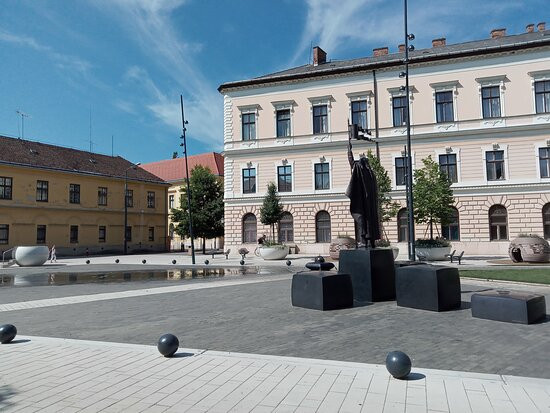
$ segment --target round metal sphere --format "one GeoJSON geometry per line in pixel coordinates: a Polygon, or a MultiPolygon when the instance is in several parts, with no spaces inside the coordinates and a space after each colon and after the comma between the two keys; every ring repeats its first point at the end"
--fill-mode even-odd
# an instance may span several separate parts
{"type": "Polygon", "coordinates": [[[175,335],[171,334],[163,334],[159,339],[157,346],[158,350],[162,355],[166,357],[170,357],[175,354],[179,347],[179,340],[175,335]]]}
{"type": "Polygon", "coordinates": [[[176,264],[176,260],[172,260],[172,264],[176,264]]]}
{"type": "Polygon", "coordinates": [[[240,265],[244,265],[245,263],[245,261],[244,260],[240,260],[240,265]]]}
{"type": "Polygon", "coordinates": [[[286,263],[287,266],[290,266],[291,265],[291,261],[289,260],[287,260],[286,263]]]}
{"type": "Polygon", "coordinates": [[[144,258],[142,261],[142,264],[146,264],[146,260],[144,258]]]}
{"type": "Polygon", "coordinates": [[[15,326],[10,324],[0,325],[0,343],[5,344],[9,343],[10,342],[14,339],[17,334],[17,330],[15,326]]]}
{"type": "Polygon", "coordinates": [[[209,264],[209,260],[208,259],[204,261],[205,265],[208,265],[209,264]]]}
{"type": "Polygon", "coordinates": [[[90,260],[86,260],[86,264],[90,264],[90,260]]]}
{"type": "Polygon", "coordinates": [[[411,360],[408,355],[403,352],[399,351],[393,351],[387,354],[386,361],[386,367],[388,371],[393,377],[398,379],[402,379],[408,376],[411,370],[412,364],[411,360]]]}
{"type": "Polygon", "coordinates": [[[119,263],[119,259],[116,259],[115,262],[116,263],[118,264],[119,263]]]}

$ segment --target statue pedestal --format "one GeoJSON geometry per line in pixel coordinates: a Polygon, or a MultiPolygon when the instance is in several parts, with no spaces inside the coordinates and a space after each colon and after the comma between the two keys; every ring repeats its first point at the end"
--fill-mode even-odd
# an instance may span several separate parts
{"type": "Polygon", "coordinates": [[[326,311],[353,307],[353,293],[351,279],[349,274],[340,274],[333,271],[305,271],[294,274],[292,281],[291,296],[292,306],[326,311]]]}
{"type": "Polygon", "coordinates": [[[357,249],[355,250],[344,250],[340,251],[339,268],[339,272],[343,273],[350,274],[352,282],[354,302],[358,303],[382,301],[394,300],[396,295],[395,286],[395,269],[392,249],[357,249]]]}

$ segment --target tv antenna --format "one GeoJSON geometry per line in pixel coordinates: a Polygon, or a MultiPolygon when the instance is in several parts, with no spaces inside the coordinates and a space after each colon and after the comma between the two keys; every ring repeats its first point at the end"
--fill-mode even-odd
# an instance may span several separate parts
{"type": "MultiPolygon", "coordinates": [[[[23,139],[24,137],[24,119],[26,118],[30,118],[30,115],[19,110],[16,110],[16,112],[20,117],[21,115],[21,128],[19,132],[20,132],[20,139],[23,139]]],[[[19,124],[18,125],[19,127],[19,124]]]]}

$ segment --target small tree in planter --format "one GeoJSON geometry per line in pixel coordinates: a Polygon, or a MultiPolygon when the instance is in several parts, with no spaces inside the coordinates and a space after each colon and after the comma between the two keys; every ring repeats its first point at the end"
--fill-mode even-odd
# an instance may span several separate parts
{"type": "Polygon", "coordinates": [[[260,209],[260,220],[262,224],[270,226],[272,235],[271,243],[277,243],[275,236],[275,224],[279,222],[282,217],[284,212],[277,191],[275,183],[269,183],[267,188],[267,192],[264,198],[263,203],[260,209]]]}

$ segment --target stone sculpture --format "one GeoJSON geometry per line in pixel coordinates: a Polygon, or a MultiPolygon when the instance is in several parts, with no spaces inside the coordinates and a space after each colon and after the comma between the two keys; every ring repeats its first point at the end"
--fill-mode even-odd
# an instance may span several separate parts
{"type": "Polygon", "coordinates": [[[175,354],[179,347],[179,340],[175,335],[171,334],[165,334],[160,337],[157,345],[157,349],[163,356],[167,357],[171,357],[175,354]]]}
{"type": "Polygon", "coordinates": [[[550,261],[550,244],[543,238],[537,235],[527,234],[528,235],[519,234],[521,235],[511,241],[508,252],[510,257],[513,262],[540,262],[544,263],[550,261]]]}
{"type": "Polygon", "coordinates": [[[386,361],[386,367],[389,373],[395,378],[399,379],[403,379],[407,377],[410,373],[412,367],[412,363],[408,355],[403,352],[399,351],[393,351],[387,354],[386,361]]]}

